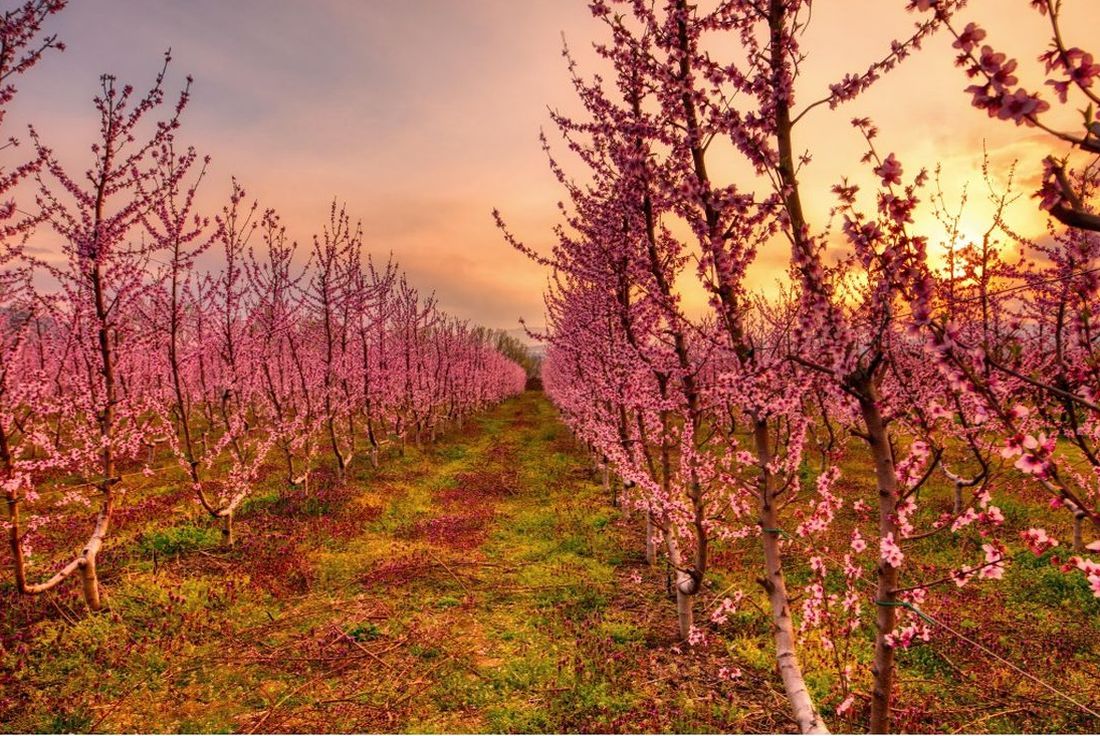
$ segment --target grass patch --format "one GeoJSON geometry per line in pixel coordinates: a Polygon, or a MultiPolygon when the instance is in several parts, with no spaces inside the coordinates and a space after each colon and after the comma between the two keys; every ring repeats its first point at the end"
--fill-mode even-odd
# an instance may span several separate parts
{"type": "MultiPolygon", "coordinates": [[[[529,394],[505,403],[429,447],[387,453],[377,471],[360,452],[345,483],[333,483],[331,468],[319,468],[308,493],[288,488],[274,469],[240,511],[236,547],[221,551],[218,526],[202,517],[114,541],[101,565],[110,610],[87,616],[72,589],[30,602],[16,599],[0,620],[0,670],[8,674],[0,701],[0,731],[232,732],[259,730],[349,732],[749,732],[788,731],[765,599],[756,580],[760,553],[757,540],[716,540],[708,581],[696,602],[696,617],[711,643],[692,651],[677,648],[675,609],[664,590],[665,568],[644,566],[639,517],[614,509],[580,448],[541,395],[529,394]],[[720,625],[710,625],[708,605],[738,589],[750,597],[720,625]],[[722,667],[741,669],[741,678],[718,676],[722,667]]],[[[965,605],[928,610],[1048,680],[1052,662],[1071,664],[1060,681],[1069,692],[1088,694],[1099,657],[1095,625],[1100,609],[1079,572],[1061,573],[1048,559],[1024,555],[1007,568],[1004,584],[976,581],[959,593],[965,605]]],[[[980,693],[953,668],[979,673],[995,687],[1025,689],[947,636],[936,634],[932,642],[898,652],[898,678],[905,696],[906,730],[948,730],[967,725],[936,714],[966,711],[980,693]]],[[[835,730],[862,729],[864,713],[837,719],[839,677],[818,633],[804,637],[806,683],[835,730]]],[[[1037,700],[1025,714],[990,718],[975,729],[1088,731],[1090,722],[1037,700]]],[[[936,538],[912,546],[913,559],[948,568],[979,555],[981,538],[962,534],[949,545],[936,538]]],[[[851,641],[856,689],[865,693],[873,624],[869,604],[851,641]]],[[[1011,521],[1032,514],[1065,539],[1043,510],[1022,497],[997,501],[1011,521]]],[[[809,576],[805,564],[786,569],[797,623],[809,576]]],[[[932,484],[917,512],[934,516],[950,505],[950,489],[932,484]]],[[[873,476],[861,460],[850,458],[841,481],[874,491],[873,476]]],[[[827,580],[827,593],[840,591],[835,570],[827,580]]],[[[812,484],[814,472],[804,464],[799,477],[812,484]]]]}
{"type": "Polygon", "coordinates": [[[191,522],[144,534],[140,543],[140,549],[147,555],[157,554],[163,558],[217,546],[221,540],[221,531],[212,525],[199,525],[191,522]]]}

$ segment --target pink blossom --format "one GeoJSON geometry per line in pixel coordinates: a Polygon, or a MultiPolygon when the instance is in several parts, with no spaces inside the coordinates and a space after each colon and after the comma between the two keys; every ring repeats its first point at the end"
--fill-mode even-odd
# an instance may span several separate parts
{"type": "Polygon", "coordinates": [[[932,637],[926,626],[922,626],[917,624],[910,624],[886,635],[885,639],[888,646],[895,648],[905,649],[910,647],[919,640],[928,642],[932,637]]]}
{"type": "Polygon", "coordinates": [[[890,153],[886,159],[878,166],[874,168],[874,172],[882,178],[882,184],[885,186],[901,184],[902,167],[900,163],[896,158],[894,153],[890,153]]]}
{"type": "Polygon", "coordinates": [[[739,678],[742,676],[742,671],[738,667],[722,666],[718,672],[718,677],[720,680],[727,681],[739,678]]]}
{"type": "Polygon", "coordinates": [[[987,36],[986,31],[971,21],[964,29],[953,44],[953,47],[968,53],[987,36]]]}
{"type": "Polygon", "coordinates": [[[1044,101],[1036,95],[1030,94],[1021,88],[1003,95],[997,113],[997,117],[1003,120],[1011,120],[1018,125],[1033,125],[1033,117],[1049,109],[1049,104],[1044,101]]]}
{"type": "Polygon", "coordinates": [[[1021,533],[1021,538],[1034,554],[1041,555],[1052,548],[1058,546],[1057,540],[1049,536],[1045,529],[1041,528],[1030,528],[1021,533]]]}
{"type": "Polygon", "coordinates": [[[900,568],[904,559],[904,555],[900,547],[894,542],[894,534],[891,532],[882,538],[880,545],[880,553],[882,561],[888,566],[896,568],[900,568]]]}
{"type": "Polygon", "coordinates": [[[986,543],[982,545],[987,565],[982,567],[979,572],[979,576],[986,579],[1003,579],[1005,567],[1002,561],[1004,558],[1003,552],[995,545],[986,543]]]}

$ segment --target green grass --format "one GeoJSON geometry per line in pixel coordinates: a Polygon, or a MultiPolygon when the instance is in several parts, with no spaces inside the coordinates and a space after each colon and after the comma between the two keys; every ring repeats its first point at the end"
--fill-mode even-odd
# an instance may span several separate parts
{"type": "Polygon", "coordinates": [[[211,524],[203,526],[190,523],[185,523],[180,525],[152,532],[144,536],[140,543],[140,549],[148,555],[157,554],[164,557],[186,553],[217,546],[221,540],[221,531],[211,524]]]}
{"type": "MultiPolygon", "coordinates": [[[[237,549],[223,550],[217,525],[185,508],[172,524],[152,525],[113,541],[100,559],[110,609],[99,616],[84,613],[71,586],[45,599],[19,601],[0,617],[1,731],[323,731],[529,732],[624,731],[734,732],[788,730],[759,573],[759,544],[752,538],[714,544],[724,563],[713,566],[701,598],[708,602],[728,589],[744,591],[747,599],[701,650],[678,653],[673,605],[664,591],[665,569],[643,564],[640,519],[611,506],[586,459],[543,396],[527,393],[442,436],[437,445],[388,453],[376,471],[361,452],[351,470],[352,493],[326,499],[294,498],[297,516],[287,516],[287,491],[278,477],[266,479],[238,513],[237,549]],[[477,536],[427,536],[427,523],[481,510],[485,526],[477,536]],[[367,511],[349,532],[331,535],[325,523],[367,511]],[[717,676],[723,666],[741,669],[741,679],[726,681],[717,676]]],[[[961,603],[934,611],[968,635],[1075,693],[1090,693],[1097,670],[1100,610],[1081,576],[1062,573],[1045,558],[1022,557],[1008,569],[1004,583],[975,582],[957,594],[961,603]]],[[[939,631],[932,642],[898,653],[898,678],[911,730],[952,730],[972,719],[964,714],[993,687],[1013,704],[1035,694],[998,664],[939,631]],[[981,675],[977,680],[961,677],[957,669],[981,675]]],[[[838,683],[831,652],[814,633],[802,645],[807,682],[835,730],[862,729],[865,723],[835,718],[838,683]]],[[[1085,730],[1094,725],[1047,700],[1033,699],[1028,708],[974,724],[977,730],[1085,730]]],[[[932,571],[971,560],[983,541],[968,531],[947,545],[935,537],[913,548],[912,558],[932,571]]],[[[865,605],[863,622],[852,638],[855,686],[866,691],[873,630],[871,605],[865,605]]],[[[1036,517],[1064,540],[1059,517],[1039,503],[996,496],[1010,524],[1036,517]]],[[[874,492],[871,470],[855,454],[845,461],[843,483],[874,492]]],[[[935,482],[921,498],[920,520],[930,518],[951,500],[948,486],[935,482]]],[[[792,592],[811,580],[805,564],[786,569],[792,592]]],[[[804,464],[799,475],[810,483],[816,472],[804,464]]],[[[835,576],[826,581],[829,593],[841,589],[835,576]]]]}

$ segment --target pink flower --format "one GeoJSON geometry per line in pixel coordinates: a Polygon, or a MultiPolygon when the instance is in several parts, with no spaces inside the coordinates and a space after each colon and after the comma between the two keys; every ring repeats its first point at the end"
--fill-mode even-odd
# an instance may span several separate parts
{"type": "Polygon", "coordinates": [[[1100,564],[1084,558],[1075,556],[1071,558],[1063,569],[1067,571],[1075,568],[1084,573],[1094,596],[1100,599],[1100,564]]]}
{"type": "Polygon", "coordinates": [[[718,672],[718,677],[720,680],[729,681],[741,677],[742,673],[740,669],[736,667],[732,667],[722,666],[718,672]]]}
{"type": "Polygon", "coordinates": [[[990,45],[984,45],[981,49],[978,62],[980,70],[987,75],[991,76],[1001,70],[1006,58],[1005,53],[996,52],[990,45]]]}
{"type": "Polygon", "coordinates": [[[701,646],[706,644],[708,639],[706,631],[696,626],[693,626],[690,631],[688,637],[688,643],[693,647],[701,646]]]}
{"type": "Polygon", "coordinates": [[[979,517],[983,522],[995,525],[1000,525],[1004,523],[1005,519],[1003,513],[999,507],[990,505],[988,509],[981,513],[979,517]]]}
{"type": "Polygon", "coordinates": [[[1019,454],[1024,451],[1024,435],[1014,435],[1003,442],[1004,446],[1001,450],[1001,457],[1005,459],[1014,458],[1019,454]]]}
{"type": "Polygon", "coordinates": [[[1046,211],[1051,211],[1063,201],[1064,197],[1063,187],[1058,180],[1055,171],[1055,162],[1050,156],[1043,160],[1043,183],[1034,196],[1040,199],[1040,208],[1046,211]]]}
{"type": "Polygon", "coordinates": [[[894,535],[891,531],[880,542],[881,560],[891,567],[899,569],[904,559],[904,555],[900,547],[894,540],[894,535]]]}
{"type": "Polygon", "coordinates": [[[1070,72],[1070,78],[1076,83],[1083,87],[1087,88],[1091,87],[1095,78],[1100,75],[1100,65],[1093,63],[1093,58],[1092,54],[1084,52],[1079,49],[1072,49],[1069,53],[1077,52],[1071,59],[1077,62],[1070,72]]]}
{"type": "Polygon", "coordinates": [[[972,95],[972,105],[977,108],[989,111],[991,116],[995,115],[1000,100],[1000,96],[991,92],[991,86],[988,84],[974,85],[969,86],[964,90],[972,95]]]}
{"type": "Polygon", "coordinates": [[[925,641],[929,641],[931,637],[926,627],[920,627],[914,624],[911,624],[903,628],[897,629],[884,637],[886,644],[893,648],[909,648],[918,639],[925,641]]]}
{"type": "Polygon", "coordinates": [[[1054,436],[1048,437],[1045,433],[1041,433],[1037,436],[1018,434],[1008,438],[1000,453],[1006,459],[1019,456],[1014,465],[1018,469],[1025,473],[1039,477],[1045,477],[1050,465],[1050,458],[1055,448],[1056,440],[1054,436]]]}
{"type": "Polygon", "coordinates": [[[737,592],[734,598],[727,597],[723,599],[713,612],[710,617],[711,622],[719,625],[727,622],[730,614],[736,612],[738,604],[743,599],[743,593],[737,592]]]}
{"type": "Polygon", "coordinates": [[[882,185],[887,186],[894,184],[901,184],[902,167],[900,163],[896,158],[894,153],[890,153],[886,159],[880,166],[874,168],[874,173],[882,177],[882,185]]]}
{"type": "Polygon", "coordinates": [[[1021,537],[1025,543],[1035,555],[1041,555],[1052,548],[1058,546],[1058,541],[1048,535],[1045,529],[1041,528],[1030,528],[1021,533],[1021,537]]]}
{"type": "Polygon", "coordinates": [[[1018,125],[1033,125],[1033,120],[1035,116],[1049,109],[1049,104],[1042,100],[1036,95],[1027,93],[1025,89],[1021,88],[1003,95],[997,115],[998,119],[1014,121],[1018,125]]]}
{"type": "Polygon", "coordinates": [[[958,588],[961,588],[967,585],[974,576],[974,569],[963,566],[961,569],[956,570],[951,573],[951,578],[958,588]]]}
{"type": "Polygon", "coordinates": [[[1031,454],[1022,454],[1013,465],[1018,469],[1026,473],[1038,476],[1043,476],[1047,467],[1047,463],[1041,459],[1031,454]]]}
{"type": "Polygon", "coordinates": [[[980,570],[979,577],[986,579],[1003,579],[1005,567],[1003,562],[1004,556],[1001,550],[993,544],[983,544],[982,547],[985,553],[985,559],[988,564],[980,570]]]}
{"type": "Polygon", "coordinates": [[[968,53],[981,41],[987,36],[986,31],[975,24],[971,22],[965,28],[953,44],[953,47],[968,53]]]}

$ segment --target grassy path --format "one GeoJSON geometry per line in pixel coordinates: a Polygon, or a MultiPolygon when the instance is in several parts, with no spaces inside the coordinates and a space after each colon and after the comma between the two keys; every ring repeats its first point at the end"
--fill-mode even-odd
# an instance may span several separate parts
{"type": "MultiPolygon", "coordinates": [[[[788,728],[775,688],[752,677],[726,682],[717,675],[729,652],[676,653],[671,611],[660,593],[661,571],[644,568],[637,528],[610,505],[543,396],[528,393],[443,438],[435,447],[393,458],[379,472],[364,469],[342,487],[320,476],[309,496],[267,488],[241,513],[238,548],[225,552],[213,545],[217,535],[198,516],[168,528],[152,526],[112,551],[103,568],[111,602],[107,615],[85,616],[73,599],[62,597],[9,607],[2,622],[0,725],[11,731],[448,731],[767,730],[788,728]]],[[[746,643],[762,633],[749,626],[746,643]]]]}

